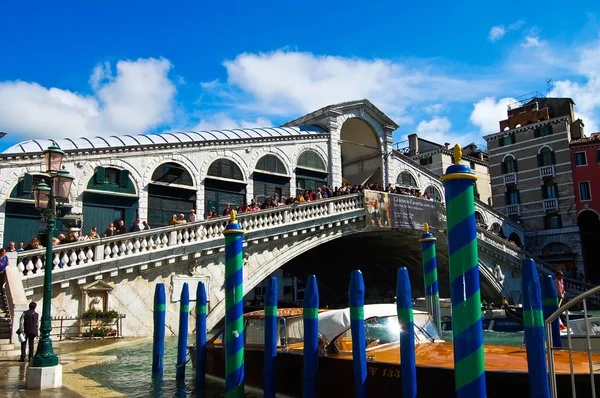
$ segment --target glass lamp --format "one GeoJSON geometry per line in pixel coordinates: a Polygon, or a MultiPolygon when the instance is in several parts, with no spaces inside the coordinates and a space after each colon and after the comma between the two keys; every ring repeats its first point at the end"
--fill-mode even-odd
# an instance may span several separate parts
{"type": "Polygon", "coordinates": [[[44,151],[45,162],[46,168],[46,172],[57,171],[61,170],[62,162],[64,156],[64,152],[54,143],[44,151]]]}
{"type": "Polygon", "coordinates": [[[55,198],[58,202],[63,203],[68,202],[69,198],[70,189],[74,178],[68,171],[64,170],[60,170],[54,174],[53,179],[53,194],[55,198]]]}
{"type": "Polygon", "coordinates": [[[46,209],[48,208],[50,202],[51,188],[45,182],[41,182],[33,189],[34,197],[35,208],[39,210],[46,209]]]}

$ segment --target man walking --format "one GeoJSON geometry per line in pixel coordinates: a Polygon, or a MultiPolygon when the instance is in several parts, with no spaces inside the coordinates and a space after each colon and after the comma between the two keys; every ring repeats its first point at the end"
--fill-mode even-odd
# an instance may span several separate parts
{"type": "Polygon", "coordinates": [[[34,339],[38,336],[39,324],[39,314],[35,312],[37,304],[34,302],[29,303],[29,309],[23,313],[20,319],[20,326],[19,331],[24,334],[25,339],[21,344],[21,353],[20,362],[25,362],[25,357],[27,345],[29,345],[28,359],[31,360],[34,354],[34,339]]]}

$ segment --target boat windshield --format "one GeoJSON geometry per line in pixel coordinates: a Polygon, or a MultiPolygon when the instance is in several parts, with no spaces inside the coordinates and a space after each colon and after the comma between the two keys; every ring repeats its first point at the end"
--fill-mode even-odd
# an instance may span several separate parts
{"type": "MultiPolygon", "coordinates": [[[[365,320],[366,349],[370,350],[383,345],[395,343],[399,343],[401,331],[397,316],[387,316],[385,317],[377,317],[365,320]]],[[[415,343],[431,341],[440,339],[438,332],[427,314],[415,314],[415,319],[414,321],[415,343]]],[[[344,333],[334,340],[333,344],[339,352],[350,352],[352,349],[352,335],[350,327],[344,333]]]]}

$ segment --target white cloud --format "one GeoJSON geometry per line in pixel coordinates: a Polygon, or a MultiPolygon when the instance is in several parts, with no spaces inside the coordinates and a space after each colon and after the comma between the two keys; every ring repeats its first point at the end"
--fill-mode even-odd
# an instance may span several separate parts
{"type": "Polygon", "coordinates": [[[272,127],[273,123],[269,120],[265,118],[259,117],[253,120],[236,120],[225,113],[218,113],[209,117],[201,119],[190,131],[204,131],[228,129],[256,128],[263,127],[272,127]]]}
{"type": "Polygon", "coordinates": [[[436,103],[436,104],[429,105],[424,107],[424,111],[427,113],[432,114],[437,114],[444,110],[446,106],[444,104],[440,103],[436,103]]]}
{"type": "Polygon", "coordinates": [[[225,106],[264,115],[290,116],[312,111],[330,104],[363,98],[367,98],[394,117],[405,117],[407,107],[424,106],[450,98],[456,101],[474,100],[503,85],[499,79],[465,79],[452,75],[433,66],[435,62],[419,61],[393,62],[389,60],[349,58],[334,56],[321,56],[308,53],[280,50],[269,53],[242,54],[224,63],[229,77],[226,83],[212,81],[203,85],[206,95],[221,98],[225,106]]]}
{"type": "Polygon", "coordinates": [[[435,117],[428,121],[423,120],[418,124],[415,132],[419,137],[438,143],[445,143],[448,139],[448,134],[451,128],[451,123],[447,117],[435,117]]]}
{"type": "Polygon", "coordinates": [[[490,31],[488,37],[489,40],[493,42],[497,41],[503,38],[506,32],[504,25],[496,25],[498,26],[493,26],[490,31]]]}
{"type": "Polygon", "coordinates": [[[527,37],[526,35],[524,42],[520,45],[524,48],[538,47],[542,46],[543,42],[541,41],[537,35],[528,35],[527,37]]]}
{"type": "Polygon", "coordinates": [[[490,134],[499,131],[499,121],[506,119],[507,115],[507,106],[514,99],[510,98],[503,98],[498,100],[494,97],[487,97],[474,104],[474,108],[469,118],[470,122],[479,128],[481,134],[490,134]]]}
{"type": "Polygon", "coordinates": [[[168,76],[171,66],[169,60],[149,58],[132,61],[117,61],[114,74],[110,63],[99,64],[94,69],[88,81],[93,90],[92,94],[82,94],[58,88],[47,88],[33,82],[13,81],[0,82],[0,126],[7,132],[21,135],[23,139],[45,137],[68,137],[133,134],[141,133],[172,120],[174,98],[176,91],[175,86],[168,76]]]}

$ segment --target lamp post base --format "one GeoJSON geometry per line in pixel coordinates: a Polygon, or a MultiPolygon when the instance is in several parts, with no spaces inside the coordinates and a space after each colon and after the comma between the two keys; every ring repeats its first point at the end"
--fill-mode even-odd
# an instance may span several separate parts
{"type": "Polygon", "coordinates": [[[27,371],[26,379],[27,385],[27,389],[32,390],[42,390],[62,387],[62,365],[60,365],[45,367],[40,367],[28,366],[27,371]]]}

